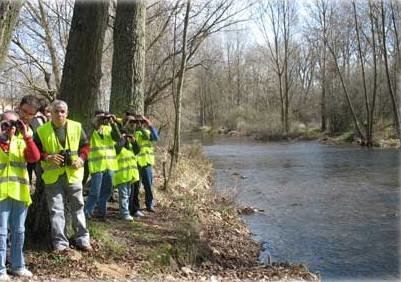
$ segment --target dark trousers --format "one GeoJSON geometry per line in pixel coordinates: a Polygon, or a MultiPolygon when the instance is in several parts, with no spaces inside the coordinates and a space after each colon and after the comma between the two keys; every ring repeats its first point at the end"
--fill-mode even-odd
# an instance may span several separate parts
{"type": "Polygon", "coordinates": [[[132,214],[139,210],[140,210],[139,195],[140,182],[141,183],[142,183],[145,190],[145,200],[146,208],[149,209],[153,207],[153,195],[152,191],[153,175],[152,166],[148,165],[149,166],[141,167],[138,166],[140,180],[132,184],[132,186],[130,198],[130,205],[129,209],[132,214]]]}
{"type": "Polygon", "coordinates": [[[36,163],[27,163],[27,167],[29,179],[29,184],[32,184],[33,174],[35,171],[35,175],[38,176],[38,174],[36,172],[36,163]]]}

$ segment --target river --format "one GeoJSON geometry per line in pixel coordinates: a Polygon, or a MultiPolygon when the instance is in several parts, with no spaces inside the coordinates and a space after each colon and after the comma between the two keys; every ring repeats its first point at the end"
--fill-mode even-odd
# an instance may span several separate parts
{"type": "Polygon", "coordinates": [[[400,196],[399,169],[400,151],[393,149],[368,149],[355,146],[336,146],[322,145],[317,142],[285,143],[264,143],[238,138],[202,139],[204,152],[212,160],[215,171],[215,182],[214,186],[218,193],[232,197],[242,205],[255,207],[264,211],[243,217],[257,240],[262,243],[265,250],[260,258],[265,261],[269,252],[273,261],[288,261],[294,263],[305,263],[312,271],[320,273],[323,281],[368,280],[373,281],[400,280],[400,196]]]}

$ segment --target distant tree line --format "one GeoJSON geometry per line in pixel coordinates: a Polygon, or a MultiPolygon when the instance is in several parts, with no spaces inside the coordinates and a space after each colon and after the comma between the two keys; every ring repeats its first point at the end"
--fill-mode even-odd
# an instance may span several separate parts
{"type": "MultiPolygon", "coordinates": [[[[223,126],[232,129],[261,130],[265,129],[285,135],[301,125],[318,127],[325,132],[336,133],[352,130],[366,145],[371,145],[376,132],[387,130],[396,137],[400,137],[399,78],[401,61],[400,48],[400,3],[394,0],[378,1],[345,1],[311,0],[302,2],[281,0],[263,1],[238,1],[230,0],[191,2],[187,28],[184,29],[187,1],[142,2],[144,11],[135,16],[137,10],[122,8],[122,1],[101,1],[96,26],[88,27],[102,50],[96,49],[93,58],[83,42],[78,52],[88,55],[75,57],[78,62],[94,62],[91,70],[73,71],[75,87],[66,90],[63,83],[70,64],[66,65],[68,45],[74,46],[70,31],[73,26],[74,0],[56,1],[26,1],[21,10],[8,55],[3,65],[1,80],[2,98],[13,83],[14,94],[32,92],[54,99],[58,94],[74,104],[75,114],[84,113],[83,109],[104,108],[122,112],[121,107],[131,105],[148,114],[155,114],[165,132],[173,135],[178,107],[177,97],[181,97],[182,127],[189,128],[205,125],[216,127],[223,126]],[[131,25],[134,36],[125,38],[120,24],[131,25]],[[92,85],[92,90],[79,85],[79,78],[100,82],[92,85]],[[128,41],[140,38],[142,33],[145,39],[143,45],[128,41]],[[180,76],[185,70],[186,74],[180,86],[180,76]],[[70,100],[65,94],[80,98],[70,100]],[[129,66],[132,74],[122,68],[129,66]],[[179,88],[184,95],[176,95],[179,88]],[[184,43],[184,30],[187,34],[184,43]]],[[[2,3],[18,3],[3,0],[2,3]]]]}

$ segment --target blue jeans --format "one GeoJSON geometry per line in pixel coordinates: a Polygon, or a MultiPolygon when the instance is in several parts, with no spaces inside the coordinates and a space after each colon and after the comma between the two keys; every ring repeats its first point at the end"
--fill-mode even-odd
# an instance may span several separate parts
{"type": "Polygon", "coordinates": [[[6,259],[7,237],[8,228],[11,232],[11,267],[13,271],[25,268],[25,263],[23,253],[23,248],[25,236],[25,221],[27,213],[28,208],[23,202],[19,201],[10,198],[0,201],[0,274],[6,274],[6,265],[5,267],[6,259]]]}
{"type": "Polygon", "coordinates": [[[120,215],[123,219],[124,218],[130,215],[129,206],[129,200],[131,192],[131,183],[129,182],[125,182],[127,183],[124,183],[117,185],[118,192],[119,194],[119,207],[120,215]]]}
{"type": "Polygon", "coordinates": [[[107,208],[107,203],[112,194],[112,178],[113,172],[109,170],[104,170],[106,171],[91,174],[91,185],[89,195],[88,195],[85,207],[85,214],[90,218],[93,214],[94,209],[97,203],[98,206],[98,215],[101,217],[105,217],[107,208]]]}
{"type": "Polygon", "coordinates": [[[82,192],[82,182],[74,183],[68,183],[66,174],[62,174],[55,184],[46,185],[45,189],[50,216],[51,225],[52,245],[55,250],[62,250],[69,247],[69,241],[65,232],[65,206],[69,203],[69,211],[71,212],[73,228],[75,232],[74,240],[76,245],[81,246],[86,246],[90,244],[90,240],[89,233],[86,227],[86,221],[84,213],[84,204],[82,192]]]}
{"type": "Polygon", "coordinates": [[[142,182],[145,192],[145,204],[147,209],[149,209],[153,207],[153,196],[152,189],[153,177],[152,166],[148,165],[149,166],[142,167],[138,166],[139,173],[140,177],[140,182],[136,182],[137,183],[132,184],[132,188],[130,200],[130,210],[133,214],[134,213],[138,210],[140,210],[139,195],[139,191],[140,183],[141,181],[142,182]]]}

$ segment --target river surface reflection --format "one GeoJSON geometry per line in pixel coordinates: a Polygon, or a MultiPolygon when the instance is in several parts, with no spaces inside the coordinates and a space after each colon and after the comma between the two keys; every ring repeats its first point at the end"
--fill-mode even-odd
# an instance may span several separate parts
{"type": "MultiPolygon", "coordinates": [[[[320,272],[324,281],[362,280],[367,281],[396,280],[400,279],[400,202],[399,163],[400,151],[391,149],[385,150],[345,146],[333,146],[323,145],[316,142],[292,143],[262,143],[241,139],[202,140],[204,152],[212,160],[215,170],[215,189],[220,193],[234,195],[238,202],[264,210],[264,212],[243,217],[251,230],[272,256],[273,261],[287,261],[307,264],[312,271],[320,272]]],[[[266,251],[261,254],[261,260],[266,259],[266,251]]]]}

